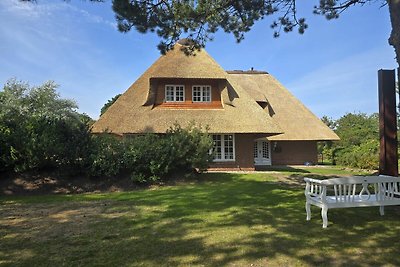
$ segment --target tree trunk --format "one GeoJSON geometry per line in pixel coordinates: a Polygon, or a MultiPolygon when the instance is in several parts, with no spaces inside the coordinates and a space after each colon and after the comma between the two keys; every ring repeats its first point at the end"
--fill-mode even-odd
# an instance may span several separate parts
{"type": "Polygon", "coordinates": [[[392,30],[388,41],[390,45],[394,48],[396,56],[396,60],[398,64],[398,69],[397,73],[398,79],[398,83],[400,80],[399,78],[400,74],[400,0],[387,0],[392,28],[392,30]]]}
{"type": "MultiPolygon", "coordinates": [[[[390,36],[388,40],[389,44],[394,47],[396,57],[397,65],[397,80],[399,87],[400,85],[400,0],[386,0],[388,5],[391,23],[392,29],[390,36]]],[[[398,142],[395,142],[393,149],[397,150],[396,151],[396,156],[397,154],[398,146],[398,142]]],[[[394,123],[397,127],[398,126],[396,122],[394,123]]],[[[380,148],[382,152],[382,144],[380,148]]],[[[398,170],[398,166],[394,169],[398,170]]],[[[400,98],[400,91],[399,93],[399,100],[400,98]]],[[[393,114],[396,114],[395,110],[393,114]]],[[[399,105],[399,109],[400,111],[400,107],[399,105]]],[[[397,162],[394,164],[398,164],[397,162]]]]}

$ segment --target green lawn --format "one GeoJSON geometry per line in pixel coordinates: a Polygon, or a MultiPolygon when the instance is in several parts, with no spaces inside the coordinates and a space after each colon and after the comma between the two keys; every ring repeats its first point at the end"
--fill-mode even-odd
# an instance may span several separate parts
{"type": "Polygon", "coordinates": [[[214,173],[201,175],[198,180],[174,185],[122,193],[42,196],[38,197],[0,197],[0,265],[19,266],[222,266],[295,266],[300,265],[335,266],[400,266],[399,250],[400,246],[400,209],[396,207],[387,207],[385,216],[380,216],[377,208],[339,209],[329,211],[330,226],[322,230],[319,210],[314,207],[312,220],[308,223],[305,218],[302,178],[309,175],[350,174],[349,172],[332,169],[304,168],[307,172],[291,170],[280,173],[274,172],[247,174],[214,173]]]}

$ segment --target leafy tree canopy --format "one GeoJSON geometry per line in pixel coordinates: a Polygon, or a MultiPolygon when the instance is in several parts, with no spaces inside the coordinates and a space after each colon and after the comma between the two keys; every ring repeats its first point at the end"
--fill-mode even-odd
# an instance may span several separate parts
{"type": "Polygon", "coordinates": [[[336,130],[337,125],[336,121],[332,119],[333,118],[327,116],[323,116],[321,119],[321,121],[331,129],[334,130],[336,130]]]}
{"type": "Polygon", "coordinates": [[[327,141],[319,143],[318,148],[319,153],[323,154],[325,159],[329,160],[333,163],[337,163],[341,165],[370,169],[377,169],[379,164],[379,121],[378,114],[376,113],[369,115],[362,113],[348,113],[337,120],[333,120],[325,116],[321,120],[330,127],[332,127],[341,139],[340,141],[336,142],[327,141]]]}
{"type": "MultiPolygon", "coordinates": [[[[142,33],[155,32],[162,39],[157,48],[163,53],[172,48],[174,43],[183,36],[194,41],[189,48],[189,53],[204,46],[207,41],[212,40],[214,33],[219,29],[233,34],[237,42],[243,40],[245,32],[250,31],[255,22],[271,15],[277,15],[271,26],[274,31],[274,36],[278,37],[281,31],[288,32],[296,30],[301,34],[308,28],[305,18],[298,15],[297,5],[301,2],[297,0],[203,0],[199,1],[151,0],[113,0],[112,4],[118,24],[118,29],[122,32],[128,32],[133,28],[142,33]]],[[[325,16],[328,20],[337,19],[342,12],[353,6],[378,2],[382,6],[388,6],[391,18],[392,30],[389,42],[395,49],[398,61],[400,58],[400,0],[321,0],[316,2],[313,13],[325,16]]]]}
{"type": "Polygon", "coordinates": [[[61,98],[56,91],[57,85],[50,81],[38,86],[31,87],[29,84],[12,79],[7,82],[0,93],[0,171],[9,170],[22,171],[31,169],[60,166],[73,168],[79,165],[88,143],[88,130],[90,119],[87,115],[78,113],[76,103],[71,100],[61,98]]]}
{"type": "Polygon", "coordinates": [[[52,81],[45,82],[42,86],[30,87],[28,83],[21,82],[14,79],[7,81],[0,93],[0,101],[2,108],[0,112],[0,116],[7,116],[11,117],[15,115],[28,116],[47,117],[51,116],[61,118],[79,114],[76,112],[77,104],[72,100],[66,99],[62,99],[56,91],[58,86],[52,81]]]}
{"type": "Polygon", "coordinates": [[[120,94],[118,94],[111,99],[106,102],[108,103],[105,103],[101,109],[101,113],[100,116],[104,114],[109,107],[122,95],[120,94]]]}
{"type": "Polygon", "coordinates": [[[340,118],[335,122],[337,126],[336,128],[336,132],[341,139],[338,144],[343,147],[347,147],[355,145],[359,145],[367,140],[379,140],[379,116],[376,112],[370,115],[363,113],[354,114],[356,113],[348,113],[340,118]]]}

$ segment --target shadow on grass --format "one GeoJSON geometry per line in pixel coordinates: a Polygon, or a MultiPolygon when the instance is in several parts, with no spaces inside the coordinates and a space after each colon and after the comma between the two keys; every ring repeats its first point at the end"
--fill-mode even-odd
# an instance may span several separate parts
{"type": "MultiPolygon", "coordinates": [[[[343,209],[329,211],[330,227],[322,230],[319,210],[313,208],[313,218],[308,223],[305,219],[303,187],[288,187],[266,175],[216,174],[204,175],[204,181],[193,185],[165,187],[151,190],[110,194],[104,200],[89,202],[75,202],[71,205],[42,204],[42,210],[53,210],[50,214],[30,216],[34,223],[31,229],[26,228],[28,216],[23,216],[25,211],[34,209],[36,204],[24,204],[26,209],[21,209],[22,219],[4,226],[5,219],[1,220],[1,260],[15,266],[29,265],[33,263],[52,265],[64,264],[69,265],[161,266],[200,265],[210,266],[239,265],[332,265],[340,266],[363,265],[400,265],[400,260],[397,255],[400,244],[398,237],[400,233],[399,212],[388,207],[386,216],[380,217],[376,208],[343,209]],[[20,253],[26,251],[25,257],[14,257],[20,253]],[[40,224],[40,218],[46,219],[46,223],[40,224]]],[[[6,211],[3,206],[2,217],[9,219],[15,206],[6,211]]]]}
{"type": "Polygon", "coordinates": [[[263,171],[274,171],[287,172],[304,173],[310,173],[310,171],[300,168],[296,168],[289,166],[284,165],[280,166],[276,166],[277,165],[273,166],[262,166],[256,167],[256,170],[263,171]]]}
{"type": "Polygon", "coordinates": [[[341,176],[333,175],[329,175],[311,174],[292,174],[286,177],[286,179],[281,183],[285,184],[285,181],[289,181],[288,185],[292,185],[295,184],[299,186],[303,186],[305,185],[304,178],[309,178],[321,180],[327,179],[340,177],[341,176]]]}

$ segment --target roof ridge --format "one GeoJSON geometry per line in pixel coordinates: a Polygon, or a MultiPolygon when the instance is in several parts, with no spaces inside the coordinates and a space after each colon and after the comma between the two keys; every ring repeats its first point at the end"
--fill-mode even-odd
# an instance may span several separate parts
{"type": "Polygon", "coordinates": [[[250,70],[227,70],[225,71],[229,74],[270,74],[266,71],[250,70]]]}

